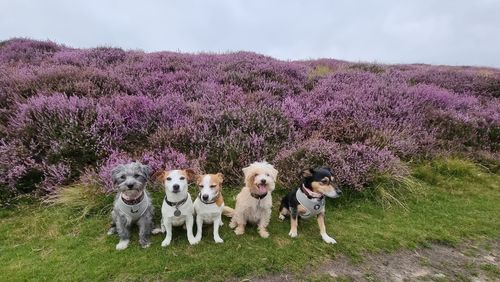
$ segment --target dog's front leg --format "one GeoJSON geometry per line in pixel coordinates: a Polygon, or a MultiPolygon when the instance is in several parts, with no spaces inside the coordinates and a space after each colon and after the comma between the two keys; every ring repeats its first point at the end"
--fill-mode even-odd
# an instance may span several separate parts
{"type": "Polygon", "coordinates": [[[289,236],[293,238],[297,237],[298,233],[297,231],[298,223],[298,209],[296,208],[291,208],[290,211],[290,218],[291,228],[289,234],[289,236]]]}
{"type": "Polygon", "coordinates": [[[170,245],[172,236],[172,223],[170,219],[168,218],[166,218],[162,219],[166,235],[164,240],[162,241],[161,246],[163,247],[168,247],[166,246],[170,245]]]}
{"type": "Polygon", "coordinates": [[[195,238],[197,242],[201,241],[202,235],[203,218],[198,214],[196,216],[196,220],[197,232],[195,238]]]}
{"type": "Polygon", "coordinates": [[[236,213],[232,219],[230,227],[233,228],[236,235],[241,235],[245,233],[246,219],[243,215],[236,213]]]}
{"type": "Polygon", "coordinates": [[[150,236],[152,228],[152,215],[150,214],[145,214],[144,216],[140,218],[138,222],[139,230],[139,242],[142,248],[148,248],[150,245],[150,236]]]}
{"type": "Polygon", "coordinates": [[[165,225],[162,217],[160,224],[161,233],[165,233],[166,231],[165,225]]]}
{"type": "Polygon", "coordinates": [[[122,215],[117,215],[116,220],[116,229],[120,239],[119,243],[116,246],[116,250],[123,250],[127,248],[129,243],[130,234],[129,227],[126,217],[122,215]]]}
{"type": "Polygon", "coordinates": [[[335,244],[336,242],[336,240],[332,238],[326,233],[326,229],[324,221],[324,214],[323,212],[317,215],[317,220],[319,227],[321,236],[324,242],[325,241],[326,243],[335,244]]]}
{"type": "Polygon", "coordinates": [[[219,232],[219,228],[221,225],[222,220],[220,215],[214,220],[213,225],[213,233],[214,241],[217,243],[223,243],[223,239],[220,237],[219,232]]]}
{"type": "Polygon", "coordinates": [[[259,235],[263,238],[268,238],[269,236],[269,232],[267,231],[267,227],[269,223],[271,215],[271,210],[266,210],[262,215],[258,225],[258,229],[259,235]]]}
{"type": "Polygon", "coordinates": [[[192,215],[186,215],[186,223],[187,235],[189,243],[192,245],[196,244],[197,242],[194,236],[193,235],[193,230],[194,216],[192,215]]]}

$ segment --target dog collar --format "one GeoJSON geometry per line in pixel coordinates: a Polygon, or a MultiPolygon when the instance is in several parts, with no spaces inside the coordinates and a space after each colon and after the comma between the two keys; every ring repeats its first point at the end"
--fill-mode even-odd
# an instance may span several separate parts
{"type": "Polygon", "coordinates": [[[188,196],[182,200],[178,202],[171,202],[167,200],[167,195],[166,197],[165,195],[164,200],[167,204],[168,205],[174,207],[178,207],[185,203],[187,201],[188,197],[188,196]]]}
{"type": "Polygon", "coordinates": [[[265,198],[268,194],[268,192],[264,193],[266,194],[260,194],[262,195],[251,193],[251,196],[255,198],[256,199],[260,199],[258,200],[265,198]]]}
{"type": "MultiPolygon", "coordinates": [[[[119,198],[117,201],[116,206],[118,209],[132,218],[132,222],[140,218],[148,208],[148,198],[147,193],[143,192],[143,194],[140,198],[139,202],[132,204],[128,204],[132,201],[128,201],[126,202],[123,198],[121,194],[120,194],[119,198]]],[[[135,202],[137,199],[133,201],[135,202]]]]}
{"type": "Polygon", "coordinates": [[[306,185],[302,184],[301,189],[298,190],[300,190],[309,198],[315,198],[322,199],[324,198],[324,194],[315,192],[304,186],[306,185]]]}
{"type": "Polygon", "coordinates": [[[127,199],[123,197],[123,194],[120,195],[121,198],[123,202],[127,205],[135,205],[141,202],[144,198],[144,192],[142,192],[140,196],[134,199],[130,200],[127,199]]]}
{"type": "Polygon", "coordinates": [[[179,207],[183,205],[187,200],[189,196],[188,194],[186,197],[186,198],[178,202],[171,202],[167,200],[167,196],[165,196],[164,200],[166,204],[170,206],[175,208],[174,214],[175,216],[179,216],[183,213],[179,210],[179,207]]]}
{"type": "Polygon", "coordinates": [[[210,202],[206,202],[202,199],[201,194],[200,192],[198,195],[198,197],[202,203],[207,204],[212,204],[216,202],[220,196],[220,193],[217,193],[217,196],[213,199],[214,200],[210,202]]]}
{"type": "Polygon", "coordinates": [[[296,196],[298,202],[306,209],[306,213],[300,216],[303,218],[307,218],[313,215],[316,215],[320,213],[325,205],[325,200],[324,196],[320,197],[315,197],[311,198],[306,195],[302,190],[303,189],[297,189],[296,196]]]}

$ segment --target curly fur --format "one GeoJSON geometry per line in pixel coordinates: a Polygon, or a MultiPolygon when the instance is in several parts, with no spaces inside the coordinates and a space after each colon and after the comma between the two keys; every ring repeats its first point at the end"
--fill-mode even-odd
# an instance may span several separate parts
{"type": "Polygon", "coordinates": [[[154,208],[151,202],[151,198],[145,189],[151,173],[151,168],[138,162],[133,162],[125,165],[119,165],[112,170],[113,183],[117,186],[118,192],[115,198],[114,205],[112,212],[112,223],[111,227],[108,231],[108,236],[117,233],[121,239],[116,246],[116,250],[122,250],[128,247],[130,235],[130,229],[134,223],[139,227],[139,242],[142,247],[146,248],[150,246],[150,237],[153,227],[154,208]],[[120,210],[118,203],[119,197],[136,197],[144,192],[147,208],[140,218],[134,221],[129,215],[120,210]]]}
{"type": "Polygon", "coordinates": [[[270,220],[272,208],[272,198],[271,194],[275,187],[275,183],[277,178],[278,172],[272,165],[264,161],[265,162],[256,162],[243,169],[245,180],[245,185],[237,196],[234,210],[228,211],[232,216],[230,227],[235,229],[235,233],[238,235],[244,234],[247,223],[256,224],[261,237],[266,238],[269,236],[267,229],[270,220]],[[267,195],[260,199],[253,196],[264,195],[263,190],[267,191],[267,195]]]}

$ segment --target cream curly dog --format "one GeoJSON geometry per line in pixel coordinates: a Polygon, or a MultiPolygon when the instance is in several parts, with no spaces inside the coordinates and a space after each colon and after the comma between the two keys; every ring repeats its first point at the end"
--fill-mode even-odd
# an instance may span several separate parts
{"type": "Polygon", "coordinates": [[[235,209],[231,212],[232,216],[230,227],[235,229],[234,232],[238,235],[244,234],[246,223],[257,224],[259,235],[264,238],[270,237],[267,228],[270,220],[272,208],[272,200],[271,193],[275,188],[275,183],[279,172],[270,164],[264,161],[262,162],[255,162],[249,166],[243,169],[245,180],[245,185],[237,196],[236,201],[235,209]]]}

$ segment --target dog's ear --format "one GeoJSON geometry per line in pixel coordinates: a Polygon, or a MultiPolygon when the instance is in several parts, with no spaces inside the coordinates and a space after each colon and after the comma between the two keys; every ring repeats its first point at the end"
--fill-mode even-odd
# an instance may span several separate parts
{"type": "Polygon", "coordinates": [[[201,174],[197,174],[195,178],[196,183],[200,183],[202,181],[203,175],[201,174]]]}
{"type": "Polygon", "coordinates": [[[188,182],[191,182],[195,180],[196,176],[196,174],[194,170],[190,168],[186,169],[185,170],[187,176],[188,182]]]}
{"type": "Polygon", "coordinates": [[[275,182],[277,180],[278,172],[278,170],[273,167],[271,167],[271,175],[275,182]]]}
{"type": "Polygon", "coordinates": [[[314,173],[314,169],[310,168],[312,169],[307,169],[303,171],[302,171],[301,175],[303,178],[307,178],[312,177],[314,173]]]}
{"type": "Polygon", "coordinates": [[[155,181],[160,182],[164,182],[163,181],[165,177],[166,171],[164,170],[159,170],[155,172],[154,172],[152,176],[150,177],[155,181]]]}
{"type": "Polygon", "coordinates": [[[125,167],[123,164],[119,164],[111,170],[111,176],[114,184],[116,185],[118,183],[118,179],[117,177],[118,173],[122,171],[125,167]]]}
{"type": "Polygon", "coordinates": [[[256,174],[252,173],[252,168],[249,166],[242,169],[242,170],[244,174],[244,180],[245,184],[247,187],[251,187],[254,180],[255,175],[256,174]]]}
{"type": "Polygon", "coordinates": [[[332,169],[330,167],[326,166],[321,168],[321,169],[327,170],[329,172],[331,173],[329,174],[333,174],[332,169]]]}
{"type": "Polygon", "coordinates": [[[251,167],[244,167],[242,170],[245,176],[247,175],[250,168],[251,167]]]}
{"type": "Polygon", "coordinates": [[[150,178],[152,173],[152,169],[147,165],[142,165],[141,163],[141,169],[144,174],[149,181],[150,178]]]}
{"type": "Polygon", "coordinates": [[[218,178],[220,183],[223,183],[224,177],[224,175],[223,174],[219,172],[219,173],[216,174],[217,178],[218,178]]]}

